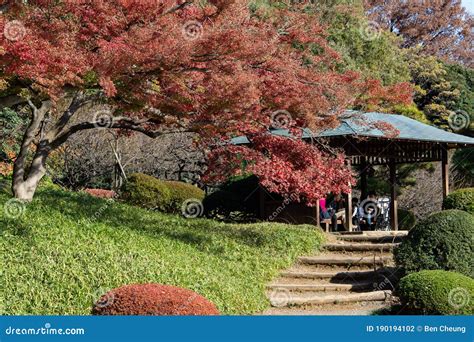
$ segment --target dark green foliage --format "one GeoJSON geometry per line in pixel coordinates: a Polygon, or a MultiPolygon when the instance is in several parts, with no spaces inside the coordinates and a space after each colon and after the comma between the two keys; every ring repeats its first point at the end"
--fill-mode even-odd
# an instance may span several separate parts
{"type": "Polygon", "coordinates": [[[447,196],[443,203],[443,209],[456,209],[466,211],[474,215],[474,188],[467,188],[465,189],[458,190],[454,192],[447,196]]]}
{"type": "MultiPolygon", "coordinates": [[[[424,170],[430,173],[434,172],[436,167],[431,163],[414,163],[412,164],[405,164],[397,165],[397,181],[399,186],[396,192],[400,195],[404,190],[407,187],[416,185],[416,172],[419,170],[424,170]]],[[[391,188],[389,180],[389,168],[386,166],[377,166],[371,167],[367,170],[368,181],[367,188],[368,191],[372,191],[380,195],[386,195],[390,194],[391,188]]],[[[360,189],[360,181],[358,184],[358,189],[360,189]]]]}
{"type": "Polygon", "coordinates": [[[12,152],[15,156],[19,152],[23,131],[26,126],[28,118],[27,115],[22,115],[8,108],[2,108],[0,111],[0,162],[13,163],[12,152]]]}
{"type": "Polygon", "coordinates": [[[411,211],[406,209],[398,209],[399,226],[399,230],[411,230],[416,224],[416,218],[415,214],[411,211]]]}
{"type": "Polygon", "coordinates": [[[466,148],[462,149],[456,150],[452,160],[452,168],[455,179],[454,178],[455,184],[459,187],[467,187],[474,186],[474,148],[466,148]]]}
{"type": "Polygon", "coordinates": [[[474,249],[473,239],[474,237],[474,216],[464,211],[458,210],[449,210],[436,213],[421,221],[410,231],[407,237],[395,251],[395,260],[398,266],[402,267],[407,273],[411,273],[423,270],[441,269],[455,271],[470,276],[474,275],[473,261],[474,249]]]}
{"type": "Polygon", "coordinates": [[[203,204],[206,217],[218,219],[225,221],[253,221],[257,219],[259,206],[258,197],[259,190],[258,179],[254,176],[245,176],[243,177],[236,177],[231,179],[221,186],[219,190],[205,197],[203,204]]]}
{"type": "Polygon", "coordinates": [[[121,197],[127,202],[145,208],[171,213],[180,213],[184,202],[189,199],[196,199],[200,201],[204,198],[204,191],[192,185],[186,183],[171,181],[163,181],[148,175],[137,173],[129,176],[121,197]]]}
{"type": "Polygon", "coordinates": [[[402,278],[398,286],[398,295],[405,310],[412,314],[452,315],[470,315],[474,314],[474,283],[474,279],[458,273],[438,270],[427,270],[408,275],[402,278]]]}
{"type": "Polygon", "coordinates": [[[471,126],[463,132],[474,137],[474,69],[465,67],[458,64],[445,64],[444,67],[447,73],[446,78],[454,87],[460,91],[460,95],[453,106],[454,110],[459,111],[463,111],[471,115],[471,126]]]}

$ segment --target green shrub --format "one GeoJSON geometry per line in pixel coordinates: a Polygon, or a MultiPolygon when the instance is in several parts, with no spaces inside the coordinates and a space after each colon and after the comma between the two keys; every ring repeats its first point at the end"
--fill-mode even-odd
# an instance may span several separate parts
{"type": "Polygon", "coordinates": [[[399,225],[399,230],[411,230],[416,224],[416,218],[415,214],[411,211],[406,209],[398,209],[399,225]]]}
{"type": "Polygon", "coordinates": [[[407,237],[395,251],[395,260],[398,266],[402,267],[406,272],[410,273],[423,270],[438,269],[450,270],[459,272],[469,276],[473,276],[473,255],[474,217],[470,214],[466,212],[458,210],[447,210],[432,215],[420,222],[409,232],[407,237]]]}
{"type": "Polygon", "coordinates": [[[167,181],[163,182],[168,186],[171,196],[170,200],[170,204],[171,212],[176,213],[180,213],[182,209],[183,203],[187,200],[196,199],[194,200],[202,201],[205,196],[205,192],[199,188],[193,185],[187,183],[175,181],[167,181]]]}
{"type": "Polygon", "coordinates": [[[122,197],[126,202],[146,208],[171,213],[180,213],[183,203],[189,199],[196,199],[200,201],[204,198],[204,192],[200,189],[192,185],[180,182],[170,181],[163,181],[148,175],[136,173],[129,176],[123,192],[122,197]]]}
{"type": "Polygon", "coordinates": [[[427,270],[408,275],[401,279],[397,291],[402,304],[406,310],[413,314],[458,315],[470,315],[474,314],[474,281],[473,279],[458,273],[438,270],[427,270]]]}
{"type": "Polygon", "coordinates": [[[474,215],[474,188],[468,188],[464,189],[458,190],[454,192],[447,196],[443,203],[443,209],[447,210],[448,209],[457,209],[467,211],[474,215]]]}
{"type": "Polygon", "coordinates": [[[171,193],[168,187],[161,181],[151,176],[136,173],[138,174],[133,174],[128,177],[122,196],[127,202],[142,207],[162,211],[168,211],[168,205],[171,199],[171,193]]]}
{"type": "Polygon", "coordinates": [[[259,186],[257,177],[253,176],[246,176],[242,177],[236,177],[229,180],[225,183],[216,191],[205,197],[203,204],[206,217],[227,221],[236,222],[243,221],[247,222],[256,220],[258,216],[259,203],[258,196],[258,190],[259,186]]]}

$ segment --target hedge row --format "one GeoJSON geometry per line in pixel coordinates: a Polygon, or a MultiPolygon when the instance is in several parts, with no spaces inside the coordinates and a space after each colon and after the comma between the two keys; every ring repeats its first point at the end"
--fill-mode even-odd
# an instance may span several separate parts
{"type": "Polygon", "coordinates": [[[163,181],[148,175],[137,173],[129,176],[126,184],[122,193],[122,198],[127,202],[131,204],[150,209],[170,213],[181,213],[183,205],[187,200],[193,200],[202,201],[205,195],[204,191],[192,185],[186,183],[173,181],[163,181]]]}
{"type": "Polygon", "coordinates": [[[456,209],[466,211],[474,215],[474,188],[467,188],[465,189],[458,190],[454,192],[447,196],[443,203],[443,209],[447,210],[450,209],[456,209]]]}

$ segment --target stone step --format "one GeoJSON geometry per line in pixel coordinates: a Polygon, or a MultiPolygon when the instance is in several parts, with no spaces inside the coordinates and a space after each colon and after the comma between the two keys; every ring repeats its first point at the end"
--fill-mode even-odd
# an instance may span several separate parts
{"type": "Polygon", "coordinates": [[[341,279],[347,279],[376,278],[384,274],[384,271],[381,269],[376,271],[371,270],[359,271],[344,271],[337,270],[331,271],[327,270],[321,271],[298,270],[294,270],[282,271],[281,276],[286,278],[303,279],[334,279],[332,280],[341,279]]]}
{"type": "Polygon", "coordinates": [[[392,292],[389,290],[366,292],[357,293],[343,292],[330,292],[332,293],[322,292],[319,293],[315,292],[293,293],[286,289],[274,290],[268,295],[272,306],[277,307],[305,306],[329,304],[350,303],[360,302],[387,301],[392,299],[392,292]]]}
{"type": "Polygon", "coordinates": [[[306,272],[329,273],[356,272],[364,272],[375,271],[380,269],[391,268],[386,265],[374,265],[352,264],[342,265],[320,264],[307,264],[300,262],[296,262],[293,266],[283,272],[289,271],[292,272],[306,272]]]}
{"type": "Polygon", "coordinates": [[[374,266],[388,265],[393,263],[393,256],[382,256],[376,255],[368,256],[346,255],[342,255],[326,255],[307,257],[302,257],[298,258],[299,263],[314,265],[340,265],[349,266],[353,265],[374,266]]]}
{"type": "Polygon", "coordinates": [[[354,251],[381,252],[381,253],[386,252],[391,252],[395,247],[399,245],[398,243],[332,243],[324,245],[324,249],[331,251],[340,251],[344,252],[346,251],[350,252],[354,251]]]}
{"type": "Polygon", "coordinates": [[[381,234],[369,235],[365,234],[351,235],[337,235],[335,239],[342,241],[360,242],[375,243],[377,244],[382,243],[398,243],[402,241],[406,237],[406,233],[400,233],[402,234],[379,235],[381,234]]]}
{"type": "Polygon", "coordinates": [[[297,292],[311,291],[314,292],[341,291],[350,291],[354,292],[367,290],[371,290],[375,287],[373,282],[368,282],[340,283],[304,284],[300,283],[287,283],[279,282],[273,284],[267,285],[267,289],[272,290],[285,290],[297,292]]]}

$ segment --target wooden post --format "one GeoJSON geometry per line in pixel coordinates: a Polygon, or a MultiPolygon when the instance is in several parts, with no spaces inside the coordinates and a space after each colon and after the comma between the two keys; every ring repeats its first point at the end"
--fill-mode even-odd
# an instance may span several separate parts
{"type": "Polygon", "coordinates": [[[361,165],[360,178],[361,192],[361,196],[360,201],[362,201],[366,199],[368,195],[368,191],[367,190],[368,186],[367,179],[367,171],[368,166],[367,159],[364,155],[362,158],[361,156],[361,165]]]}
{"type": "Polygon", "coordinates": [[[350,193],[346,194],[345,195],[345,199],[346,203],[345,210],[345,222],[344,222],[346,230],[350,232],[354,231],[353,230],[352,219],[352,194],[350,193]]]}
{"type": "Polygon", "coordinates": [[[265,213],[265,191],[260,185],[259,190],[259,214],[260,218],[262,221],[266,220],[265,213]]]}
{"type": "Polygon", "coordinates": [[[396,164],[394,159],[391,159],[389,164],[390,172],[390,186],[391,190],[390,213],[390,218],[391,226],[392,230],[398,231],[398,209],[397,194],[397,190],[398,186],[397,185],[396,164]]]}
{"type": "Polygon", "coordinates": [[[449,194],[449,172],[448,151],[448,147],[445,145],[443,145],[442,148],[442,181],[443,197],[443,201],[449,194]]]}
{"type": "Polygon", "coordinates": [[[321,227],[320,212],[320,201],[318,198],[316,205],[315,212],[316,218],[316,222],[317,228],[319,228],[321,227]]]}

